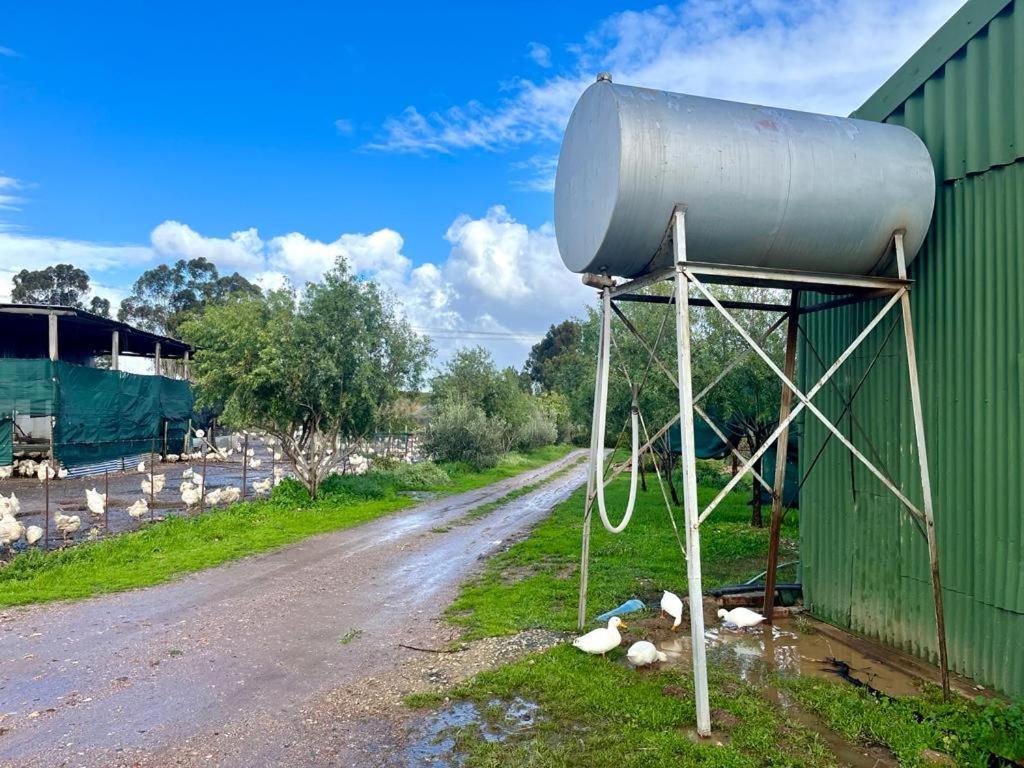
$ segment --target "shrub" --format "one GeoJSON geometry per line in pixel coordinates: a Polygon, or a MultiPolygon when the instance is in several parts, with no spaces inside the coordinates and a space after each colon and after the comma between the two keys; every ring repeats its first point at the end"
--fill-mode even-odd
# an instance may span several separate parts
{"type": "Polygon", "coordinates": [[[706,460],[698,459],[696,462],[696,473],[698,486],[704,487],[721,489],[727,484],[730,479],[730,475],[723,472],[723,466],[721,462],[713,460],[706,460]]]}
{"type": "Polygon", "coordinates": [[[321,494],[324,499],[333,501],[356,500],[375,500],[385,498],[393,492],[395,485],[390,476],[379,473],[373,473],[362,475],[343,475],[332,474],[321,484],[321,494]]]}
{"type": "Polygon", "coordinates": [[[432,461],[426,461],[413,464],[400,463],[391,473],[397,488],[401,490],[427,490],[451,484],[451,479],[447,472],[432,461]]]}
{"type": "Polygon", "coordinates": [[[518,432],[516,444],[519,449],[528,450],[552,444],[557,440],[558,436],[557,428],[554,420],[539,410],[531,414],[518,432]]]}
{"type": "Polygon", "coordinates": [[[425,432],[424,446],[427,452],[436,459],[444,461],[466,462],[478,470],[496,466],[502,453],[502,423],[497,419],[489,419],[480,408],[458,401],[438,404],[425,432]]]}

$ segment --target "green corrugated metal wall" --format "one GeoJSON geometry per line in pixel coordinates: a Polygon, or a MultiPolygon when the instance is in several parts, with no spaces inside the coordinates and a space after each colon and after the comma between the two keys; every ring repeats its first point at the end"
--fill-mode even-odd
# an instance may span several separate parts
{"type": "MultiPolygon", "coordinates": [[[[858,115],[903,124],[920,134],[933,154],[940,184],[932,227],[923,250],[911,267],[913,308],[941,557],[951,665],[958,671],[1014,695],[1024,695],[1024,443],[1024,143],[1024,15],[1010,3],[890,115],[858,115]]],[[[837,444],[831,444],[802,491],[801,529],[806,602],[813,614],[934,660],[936,649],[925,541],[895,500],[837,444]]],[[[853,414],[868,438],[847,417],[840,426],[869,457],[877,450],[881,463],[919,501],[917,456],[913,443],[902,336],[898,327],[855,403],[853,414]]],[[[806,316],[805,329],[824,359],[830,363],[868,320],[871,305],[806,316]]],[[[843,370],[836,382],[847,398],[889,328],[884,322],[843,370]]],[[[825,430],[807,418],[801,457],[811,459],[824,439],[825,430]]],[[[828,386],[818,396],[824,413],[838,419],[842,403],[828,386]]],[[[803,380],[817,378],[822,370],[805,345],[800,354],[803,380]]]]}

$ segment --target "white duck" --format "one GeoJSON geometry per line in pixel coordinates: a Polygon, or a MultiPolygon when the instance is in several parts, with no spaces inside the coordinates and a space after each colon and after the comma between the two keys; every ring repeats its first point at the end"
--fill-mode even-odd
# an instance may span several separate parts
{"type": "Polygon", "coordinates": [[[666,590],[663,594],[660,605],[663,616],[668,615],[674,619],[672,630],[675,631],[680,624],[683,612],[683,603],[679,596],[671,592],[666,590]]]}
{"type": "Polygon", "coordinates": [[[609,651],[619,646],[621,642],[621,636],[618,628],[628,626],[617,616],[613,616],[609,621],[607,627],[595,629],[573,640],[572,645],[588,654],[599,654],[603,656],[609,651]]]}
{"type": "Polygon", "coordinates": [[[134,520],[139,520],[149,512],[148,504],[145,498],[141,498],[127,508],[127,512],[134,520]]]}
{"type": "Polygon", "coordinates": [[[44,531],[40,526],[32,525],[26,529],[25,535],[26,541],[28,545],[33,545],[42,539],[44,531]]]}
{"type": "Polygon", "coordinates": [[[721,619],[724,626],[730,629],[743,629],[755,626],[766,620],[764,616],[754,611],[744,607],[738,607],[731,610],[719,609],[718,615],[721,619]]]}
{"type": "Polygon", "coordinates": [[[627,651],[627,658],[631,664],[638,667],[645,666],[658,662],[663,662],[667,660],[667,654],[658,650],[650,641],[639,641],[632,644],[627,651]]]}
{"type": "Polygon", "coordinates": [[[98,517],[103,515],[105,510],[105,495],[94,489],[86,489],[86,501],[89,512],[93,515],[98,517]]]}

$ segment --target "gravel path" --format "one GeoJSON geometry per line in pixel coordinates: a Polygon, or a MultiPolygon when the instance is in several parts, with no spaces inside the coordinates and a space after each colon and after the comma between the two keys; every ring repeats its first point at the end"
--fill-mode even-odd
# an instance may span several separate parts
{"type": "Polygon", "coordinates": [[[429,668],[423,654],[397,647],[399,643],[436,648],[453,638],[452,628],[436,620],[477,562],[520,536],[584,481],[583,464],[478,520],[457,522],[475,508],[578,462],[580,451],[540,469],[473,491],[429,502],[358,527],[312,538],[273,553],[247,559],[151,588],[75,602],[10,610],[0,615],[0,766],[377,765],[388,736],[383,718],[351,717],[353,711],[372,712],[370,687],[429,668]]]}

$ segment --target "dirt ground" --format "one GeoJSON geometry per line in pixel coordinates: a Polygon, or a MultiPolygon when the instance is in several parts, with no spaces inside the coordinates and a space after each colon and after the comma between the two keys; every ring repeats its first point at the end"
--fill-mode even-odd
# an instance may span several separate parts
{"type": "MultiPolygon", "coordinates": [[[[444,678],[442,655],[401,648],[400,644],[439,649],[453,637],[453,629],[438,620],[460,583],[485,558],[525,532],[584,481],[582,465],[472,523],[445,527],[471,510],[577,462],[578,451],[546,467],[473,491],[432,501],[352,529],[315,537],[278,551],[199,573],[165,585],[76,602],[8,610],[0,616],[0,766],[142,766],[373,765],[392,739],[385,722],[374,714],[374,703],[395,680],[444,678]]],[[[479,651],[481,659],[496,659],[554,642],[543,636],[479,651]]],[[[459,673],[472,671],[473,665],[458,661],[459,673]]]]}

